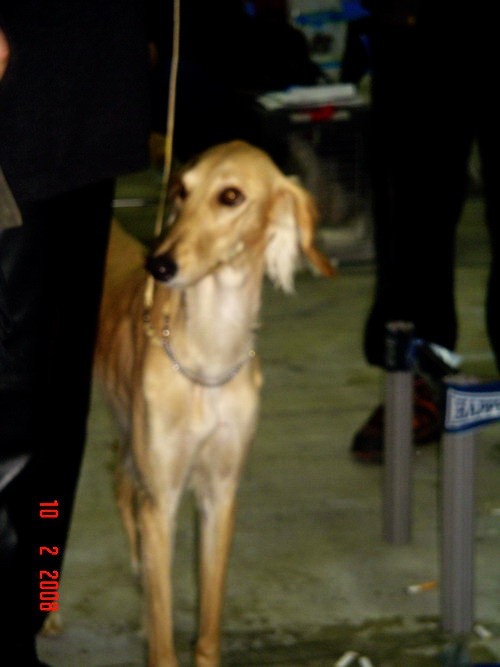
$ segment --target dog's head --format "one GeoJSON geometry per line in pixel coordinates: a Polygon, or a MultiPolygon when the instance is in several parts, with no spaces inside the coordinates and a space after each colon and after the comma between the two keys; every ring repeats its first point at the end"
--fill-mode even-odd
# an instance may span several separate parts
{"type": "Polygon", "coordinates": [[[314,234],[317,216],[314,203],[308,192],[281,172],[266,153],[242,141],[234,141],[211,148],[183,169],[173,181],[171,224],[166,235],[147,260],[147,267],[156,279],[174,287],[184,287],[192,284],[222,266],[241,264],[256,253],[264,259],[266,270],[273,282],[287,291],[293,290],[293,277],[301,252],[325,275],[333,275],[332,265],[314,245],[314,234]]]}

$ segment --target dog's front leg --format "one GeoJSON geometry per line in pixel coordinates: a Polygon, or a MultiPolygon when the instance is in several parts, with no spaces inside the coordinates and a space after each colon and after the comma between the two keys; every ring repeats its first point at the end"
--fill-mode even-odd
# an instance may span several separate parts
{"type": "Polygon", "coordinates": [[[258,407],[258,394],[255,384],[246,382],[244,375],[238,391],[230,386],[218,404],[219,413],[224,416],[217,431],[200,452],[196,474],[193,480],[200,516],[199,575],[200,590],[199,599],[200,604],[199,633],[196,649],[196,667],[217,667],[220,663],[220,629],[227,570],[235,520],[236,498],[247,453],[254,436],[258,407]]]}
{"type": "Polygon", "coordinates": [[[177,499],[170,499],[168,508],[159,498],[144,497],[140,500],[138,515],[140,528],[142,572],[145,598],[148,645],[148,667],[177,667],[178,663],[175,656],[173,623],[171,570],[173,555],[173,535],[175,523],[174,517],[177,499]]]}
{"type": "Polygon", "coordinates": [[[117,504],[129,543],[132,570],[136,576],[140,571],[140,560],[137,528],[136,505],[136,495],[137,489],[134,481],[126,469],[124,463],[120,462],[115,471],[115,495],[117,504]]]}
{"type": "Polygon", "coordinates": [[[226,575],[230,549],[234,528],[236,485],[232,483],[223,483],[218,489],[202,498],[200,505],[200,556],[199,572],[200,588],[200,617],[199,636],[196,648],[196,667],[217,667],[220,662],[220,630],[226,575]]]}

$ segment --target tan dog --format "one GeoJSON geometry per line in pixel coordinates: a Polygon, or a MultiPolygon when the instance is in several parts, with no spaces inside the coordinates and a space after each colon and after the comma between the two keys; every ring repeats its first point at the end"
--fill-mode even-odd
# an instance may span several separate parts
{"type": "Polygon", "coordinates": [[[196,656],[196,667],[217,667],[220,659],[220,623],[226,571],[235,515],[235,500],[244,461],[256,427],[262,376],[253,350],[264,272],[279,286],[290,292],[301,248],[323,274],[332,275],[331,263],[313,246],[315,210],[308,193],[281,173],[265,153],[240,141],[216,146],[185,168],[174,184],[172,223],[165,238],[146,262],[157,283],[151,308],[144,317],[144,291],[147,280],[143,248],[118,227],[112,233],[96,365],[123,431],[123,457],[119,475],[118,501],[136,559],[139,551],[145,596],[150,667],[173,667],[177,664],[173,642],[171,569],[176,513],[183,490],[189,485],[195,493],[200,515],[200,617],[196,656]]]}

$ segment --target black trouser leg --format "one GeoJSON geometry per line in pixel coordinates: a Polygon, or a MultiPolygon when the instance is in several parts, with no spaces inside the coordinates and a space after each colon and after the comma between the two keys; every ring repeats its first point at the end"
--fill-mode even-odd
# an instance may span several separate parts
{"type": "Polygon", "coordinates": [[[490,241],[491,260],[486,299],[486,322],[489,339],[495,358],[498,371],[500,372],[500,194],[498,188],[500,176],[500,168],[498,157],[500,146],[497,138],[496,123],[498,116],[498,103],[497,99],[491,99],[482,108],[479,125],[478,142],[481,160],[486,220],[488,228],[490,241]]]}
{"type": "Polygon", "coordinates": [[[474,126],[473,105],[463,101],[459,94],[460,86],[442,78],[435,65],[440,60],[431,56],[436,53],[417,33],[407,35],[400,30],[376,42],[373,78],[371,168],[373,177],[374,225],[377,266],[374,302],[365,327],[365,356],[370,363],[384,366],[385,324],[393,319],[413,322],[417,336],[453,349],[457,338],[457,322],[454,289],[455,249],[455,231],[460,218],[466,189],[468,159],[472,143],[474,126]]]}
{"type": "Polygon", "coordinates": [[[60,575],[85,440],[91,385],[92,358],[114,189],[112,181],[107,181],[47,201],[22,207],[24,224],[21,228],[5,230],[0,239],[0,286],[4,293],[0,301],[4,306],[2,333],[3,355],[0,371],[0,459],[6,471],[10,463],[24,453],[29,461],[0,494],[0,558],[10,612],[2,625],[1,652],[5,646],[13,646],[12,664],[24,664],[16,651],[27,645],[26,638],[40,628],[45,615],[40,609],[39,586],[40,570],[55,571],[60,575]],[[40,503],[57,501],[58,517],[41,519],[39,514],[40,503]],[[41,558],[40,549],[48,546],[54,555],[47,550],[41,558]]]}

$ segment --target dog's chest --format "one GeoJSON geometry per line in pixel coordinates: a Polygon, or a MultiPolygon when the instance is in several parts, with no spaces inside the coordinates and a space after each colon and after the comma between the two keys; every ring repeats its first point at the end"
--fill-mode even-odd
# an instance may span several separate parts
{"type": "Polygon", "coordinates": [[[170,360],[166,360],[170,368],[161,363],[163,372],[159,373],[159,359],[156,359],[154,375],[146,380],[146,388],[151,438],[150,445],[156,452],[156,460],[167,471],[177,466],[180,459],[190,471],[188,485],[192,485],[210,469],[230,469],[234,461],[239,460],[252,439],[257,416],[259,399],[259,386],[254,377],[260,377],[250,365],[245,367],[238,376],[222,387],[207,388],[190,382],[172,368],[170,360]]]}
{"type": "MultiPolygon", "coordinates": [[[[162,350],[153,350],[150,362],[147,366],[144,381],[145,398],[149,415],[165,431],[187,440],[194,445],[212,436],[219,430],[236,429],[244,417],[249,400],[239,400],[237,395],[242,391],[240,377],[220,387],[205,387],[184,377],[162,350]]],[[[245,368],[241,375],[245,375],[245,368]]]]}

